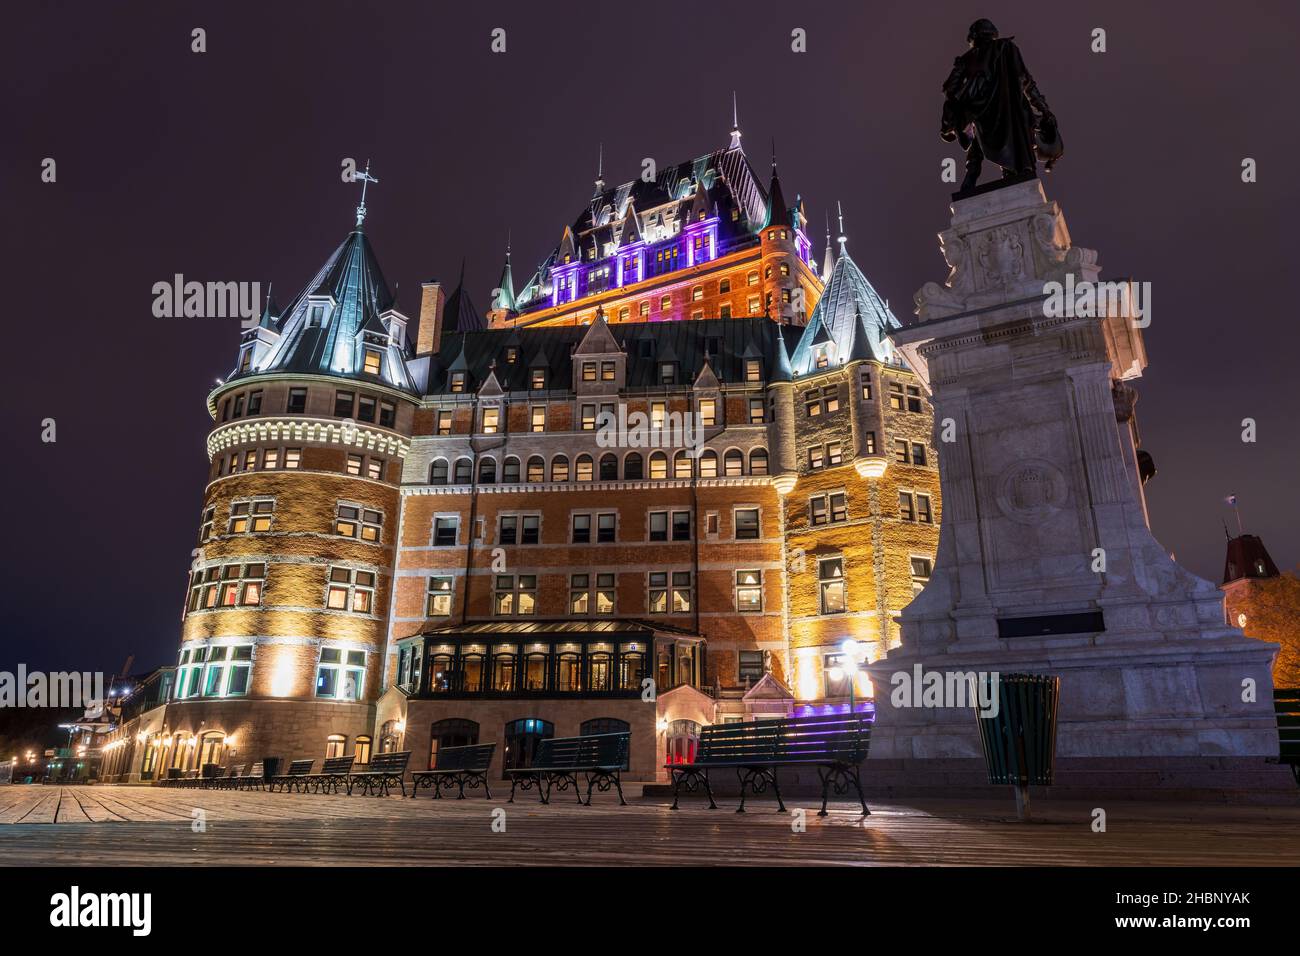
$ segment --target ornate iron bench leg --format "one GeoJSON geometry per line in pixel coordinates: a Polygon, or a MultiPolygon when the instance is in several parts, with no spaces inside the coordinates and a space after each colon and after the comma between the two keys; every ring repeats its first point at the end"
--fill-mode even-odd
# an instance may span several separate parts
{"type": "Polygon", "coordinates": [[[621,806],[626,806],[627,804],[621,788],[621,772],[616,771],[614,775],[614,781],[619,797],[621,806]]]}
{"type": "Polygon", "coordinates": [[[670,775],[672,779],[673,787],[673,802],[669,810],[678,810],[679,790],[681,772],[675,770],[671,770],[670,775]]]}
{"type": "Polygon", "coordinates": [[[853,766],[849,771],[852,780],[857,791],[864,816],[871,814],[865,801],[865,797],[860,779],[860,772],[858,766],[853,766]]]}
{"type": "Polygon", "coordinates": [[[510,796],[508,800],[509,803],[513,803],[514,799],[515,791],[518,780],[518,774],[511,774],[511,783],[512,783],[510,796]]]}
{"type": "MultiPolygon", "coordinates": [[[[587,787],[586,806],[591,806],[592,792],[593,785],[597,775],[588,771],[585,775],[587,782],[587,787]]],[[[579,802],[581,806],[583,801],[579,790],[579,802]]],[[[575,789],[578,789],[575,785],[575,789]]]]}
{"type": "Polygon", "coordinates": [[[778,803],[778,812],[783,813],[787,812],[787,808],[785,807],[779,786],[778,775],[778,768],[773,767],[771,771],[771,776],[772,784],[778,803]]]}
{"type": "Polygon", "coordinates": [[[736,771],[740,785],[740,803],[736,813],[745,813],[746,791],[746,781],[745,774],[741,769],[737,769],[736,771]]]}
{"type": "Polygon", "coordinates": [[[487,799],[491,799],[491,795],[490,786],[488,780],[487,773],[483,772],[480,776],[484,786],[487,799]]]}
{"type": "Polygon", "coordinates": [[[548,804],[549,800],[551,785],[551,777],[547,774],[539,774],[537,783],[540,801],[543,804],[548,804]]]}

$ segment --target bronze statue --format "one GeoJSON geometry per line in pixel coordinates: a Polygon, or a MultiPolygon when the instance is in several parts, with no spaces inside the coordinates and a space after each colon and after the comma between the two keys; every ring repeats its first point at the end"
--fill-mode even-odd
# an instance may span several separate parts
{"type": "Polygon", "coordinates": [[[1043,161],[1048,172],[1064,153],[1056,120],[1026,67],[1013,38],[999,38],[996,26],[986,18],[971,24],[967,39],[971,49],[955,59],[953,68],[942,89],[945,95],[940,135],[947,143],[956,139],[966,152],[966,175],[958,195],[975,189],[985,157],[1002,167],[1003,180],[1021,181],[1036,176],[1036,161],[1043,161]]]}

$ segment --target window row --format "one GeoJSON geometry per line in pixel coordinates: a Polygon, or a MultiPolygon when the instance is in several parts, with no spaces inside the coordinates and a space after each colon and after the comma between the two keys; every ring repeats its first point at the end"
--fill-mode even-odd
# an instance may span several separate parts
{"type": "Polygon", "coordinates": [[[185,699],[197,697],[236,697],[248,694],[252,665],[252,644],[227,646],[204,646],[181,651],[174,693],[174,699],[185,699]]]}
{"type": "MultiPolygon", "coordinates": [[[[750,451],[747,458],[741,450],[733,448],[726,451],[721,457],[712,449],[705,450],[695,459],[685,451],[674,452],[671,461],[665,452],[650,453],[648,460],[639,452],[628,452],[621,461],[615,453],[606,453],[597,460],[589,454],[579,455],[571,462],[567,455],[555,455],[548,465],[543,456],[531,456],[523,465],[518,457],[506,457],[499,476],[495,457],[483,457],[479,462],[477,484],[543,483],[549,481],[554,483],[629,480],[655,480],[756,476],[769,475],[769,458],[767,448],[757,448],[750,451]]],[[[463,485],[472,483],[472,459],[458,458],[453,465],[443,458],[436,458],[430,464],[429,483],[435,485],[463,485]]]]}
{"type": "MultiPolygon", "coordinates": [[[[618,512],[586,512],[572,514],[566,543],[579,544],[627,542],[627,537],[618,537],[618,512]]],[[[690,510],[658,510],[648,512],[646,542],[684,542],[692,540],[692,519],[690,510]]],[[[535,545],[544,543],[540,530],[541,514],[500,514],[497,519],[497,545],[535,545]]],[[[738,507],[733,509],[733,534],[735,540],[757,540],[761,538],[761,509],[757,507],[738,507]]],[[[454,514],[434,517],[432,543],[436,547],[453,547],[462,543],[459,539],[460,518],[454,514]]],[[[720,531],[719,513],[709,511],[706,522],[706,534],[711,538],[717,537],[720,531]]],[[[480,538],[483,532],[480,517],[480,538]]]]}
{"type": "Polygon", "coordinates": [[[218,476],[233,475],[242,471],[247,472],[258,470],[295,470],[301,468],[302,456],[302,448],[269,448],[261,450],[249,449],[242,453],[232,453],[218,458],[218,476]]]}
{"type": "MultiPolygon", "coordinates": [[[[263,562],[221,564],[194,571],[190,577],[189,597],[186,607],[187,612],[227,608],[260,606],[265,589],[267,565],[263,562]]],[[[332,565],[328,570],[323,605],[326,609],[366,614],[373,613],[377,578],[376,572],[332,565]]]]}
{"type": "MultiPolygon", "coordinates": [[[[844,558],[840,555],[818,559],[818,568],[819,612],[824,615],[842,613],[847,610],[847,599],[844,558]]],[[[910,576],[914,595],[919,593],[929,581],[932,571],[932,558],[912,555],[909,559],[910,576]]]]}
{"type": "MultiPolygon", "coordinates": [[[[382,428],[396,428],[396,406],[394,402],[379,398],[375,395],[347,390],[336,390],[333,411],[335,417],[352,419],[357,422],[378,423],[382,428]]],[[[246,393],[242,392],[224,398],[218,421],[223,422],[261,415],[263,411],[263,390],[257,389],[246,393]]],[[[306,412],[308,391],[305,387],[290,388],[286,396],[284,412],[290,414],[302,414],[306,412]]],[[[379,374],[378,353],[367,348],[366,373],[379,374]],[[372,368],[370,353],[376,357],[372,368]]],[[[251,349],[244,354],[251,355],[251,349]]]]}
{"type": "MultiPolygon", "coordinates": [[[[612,615],[617,613],[618,574],[611,572],[583,573],[569,574],[567,607],[569,616],[612,615]]],[[[688,614],[694,609],[691,571],[657,571],[644,574],[646,586],[644,607],[635,608],[636,613],[661,614],[688,614]]],[[[537,612],[538,579],[535,574],[493,575],[493,613],[497,616],[534,616],[537,612]]],[[[743,613],[763,611],[763,570],[745,569],[734,572],[734,609],[743,613]]],[[[454,579],[450,576],[433,576],[428,579],[425,614],[429,617],[449,617],[452,613],[454,579]]]]}

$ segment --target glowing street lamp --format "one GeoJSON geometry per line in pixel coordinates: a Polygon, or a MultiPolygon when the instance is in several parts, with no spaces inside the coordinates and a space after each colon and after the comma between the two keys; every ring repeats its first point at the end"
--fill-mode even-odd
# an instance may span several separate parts
{"type": "Polygon", "coordinates": [[[865,655],[861,645],[858,641],[851,638],[842,642],[840,662],[831,671],[831,677],[837,682],[847,676],[849,685],[850,697],[850,714],[854,713],[856,709],[855,693],[856,689],[856,676],[859,669],[864,660],[865,655]]]}

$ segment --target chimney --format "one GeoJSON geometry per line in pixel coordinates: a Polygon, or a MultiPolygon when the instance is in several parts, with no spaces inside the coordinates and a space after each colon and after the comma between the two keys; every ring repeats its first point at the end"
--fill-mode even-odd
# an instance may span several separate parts
{"type": "Polygon", "coordinates": [[[422,291],[416,351],[417,356],[432,354],[438,350],[440,342],[446,297],[438,281],[427,281],[422,284],[422,291]]]}

